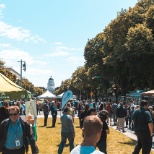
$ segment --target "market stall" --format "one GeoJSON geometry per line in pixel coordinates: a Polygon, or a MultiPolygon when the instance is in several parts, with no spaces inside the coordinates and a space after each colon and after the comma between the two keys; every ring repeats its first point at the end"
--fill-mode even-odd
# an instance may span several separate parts
{"type": "Polygon", "coordinates": [[[31,93],[18,85],[13,82],[2,74],[0,72],[0,100],[5,100],[5,99],[9,100],[18,99],[30,99],[31,97],[31,93]]]}

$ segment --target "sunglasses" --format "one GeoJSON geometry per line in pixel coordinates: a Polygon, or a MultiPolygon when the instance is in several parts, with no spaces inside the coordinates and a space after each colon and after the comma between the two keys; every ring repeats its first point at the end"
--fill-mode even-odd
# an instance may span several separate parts
{"type": "Polygon", "coordinates": [[[13,114],[9,114],[9,116],[17,116],[19,114],[15,113],[13,114]]]}

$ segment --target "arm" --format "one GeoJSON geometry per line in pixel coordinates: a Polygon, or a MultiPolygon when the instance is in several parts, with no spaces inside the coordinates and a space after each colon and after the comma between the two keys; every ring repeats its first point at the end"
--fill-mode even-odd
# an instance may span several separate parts
{"type": "Polygon", "coordinates": [[[108,128],[106,131],[106,134],[109,134],[110,132],[110,130],[108,128]]]}
{"type": "Polygon", "coordinates": [[[34,139],[34,137],[32,129],[29,124],[26,123],[26,134],[29,140],[31,148],[32,154],[36,154],[40,152],[39,151],[38,148],[34,139]]]}
{"type": "Polygon", "coordinates": [[[148,125],[150,132],[151,137],[153,133],[153,123],[149,123],[148,125]]]}
{"type": "Polygon", "coordinates": [[[147,111],[146,114],[146,118],[150,132],[151,137],[153,133],[153,123],[151,115],[149,111],[147,111]]]}
{"type": "Polygon", "coordinates": [[[74,135],[75,138],[75,132],[73,122],[71,115],[70,118],[70,126],[72,131],[74,135]]]}

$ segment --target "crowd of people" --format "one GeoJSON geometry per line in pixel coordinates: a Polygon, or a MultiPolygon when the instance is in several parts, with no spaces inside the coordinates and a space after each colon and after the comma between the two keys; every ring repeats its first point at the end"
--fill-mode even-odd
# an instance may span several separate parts
{"type": "MultiPolygon", "coordinates": [[[[62,154],[67,138],[69,142],[71,154],[89,154],[91,153],[96,154],[100,154],[102,153],[107,154],[107,135],[110,133],[109,126],[115,125],[118,131],[122,131],[124,134],[126,126],[129,129],[134,130],[137,137],[137,143],[134,149],[133,154],[138,154],[142,148],[142,154],[149,154],[151,150],[152,142],[153,129],[154,117],[154,106],[148,106],[148,102],[144,100],[140,101],[140,105],[136,105],[132,100],[130,103],[125,104],[121,101],[117,103],[115,102],[102,102],[96,103],[93,101],[77,102],[76,100],[67,103],[60,118],[61,122],[61,140],[60,144],[58,148],[58,154],[62,154]],[[80,127],[82,131],[82,136],[83,140],[81,144],[75,147],[74,144],[75,133],[74,124],[74,116],[76,113],[78,115],[80,127]],[[95,149],[98,148],[98,150],[95,149]]],[[[25,114],[25,104],[22,100],[21,102],[16,102],[16,104],[3,104],[0,108],[0,153],[2,150],[2,154],[23,154],[28,151],[28,146],[26,137],[31,146],[33,154],[37,154],[39,151],[34,138],[33,132],[29,124],[20,118],[20,114],[25,114]]],[[[51,111],[52,117],[52,127],[55,127],[56,123],[57,115],[57,107],[56,102],[45,99],[42,104],[42,108],[44,116],[44,126],[47,126],[48,116],[51,111]]]]}

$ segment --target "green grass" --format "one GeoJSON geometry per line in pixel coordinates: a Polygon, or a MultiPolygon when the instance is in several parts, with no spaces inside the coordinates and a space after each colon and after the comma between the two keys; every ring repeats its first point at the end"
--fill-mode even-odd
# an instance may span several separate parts
{"type": "MultiPolygon", "coordinates": [[[[48,118],[48,126],[46,127],[42,127],[43,125],[43,118],[39,118],[38,120],[37,131],[38,138],[37,143],[38,146],[40,151],[40,154],[57,154],[59,144],[61,140],[61,126],[59,118],[57,120],[56,126],[55,128],[51,128],[52,120],[51,118],[48,118]]],[[[117,131],[112,128],[110,128],[110,133],[107,138],[107,150],[108,154],[131,154],[133,150],[136,143],[135,141],[129,138],[123,134],[117,131]]],[[[79,124],[78,119],[75,119],[74,125],[75,127],[76,136],[75,137],[75,145],[80,144],[82,141],[82,133],[80,127],[79,129],[79,124]]],[[[64,148],[63,154],[69,154],[69,145],[67,140],[66,146],[64,148]]],[[[150,154],[154,154],[153,150],[150,154]]],[[[32,153],[30,152],[30,150],[28,154],[32,153]]]]}

